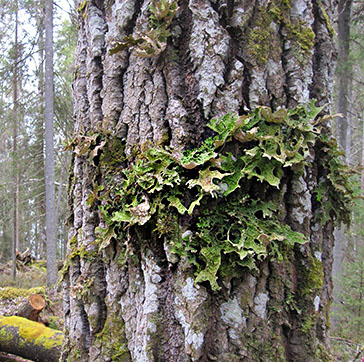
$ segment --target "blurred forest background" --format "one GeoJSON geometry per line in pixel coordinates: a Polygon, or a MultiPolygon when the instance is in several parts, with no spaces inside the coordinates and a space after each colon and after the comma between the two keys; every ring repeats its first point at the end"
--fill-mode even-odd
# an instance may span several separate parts
{"type": "MultiPolygon", "coordinates": [[[[45,66],[45,47],[44,0],[20,0],[12,1],[0,0],[0,171],[0,263],[11,263],[13,244],[20,253],[28,249],[36,260],[46,260],[46,220],[44,112],[45,66]]],[[[334,103],[330,105],[332,112],[340,114],[333,125],[333,131],[344,151],[343,155],[349,164],[361,170],[364,161],[364,1],[340,0],[336,22],[332,25],[337,37],[338,57],[334,93],[334,103]]],[[[336,239],[334,271],[334,298],[332,307],[331,326],[332,351],[337,361],[358,361],[364,347],[364,201],[358,198],[354,209],[351,230],[341,229],[336,231],[336,239]]],[[[73,59],[77,35],[77,11],[73,0],[54,0],[54,119],[56,248],[57,258],[61,263],[65,256],[67,239],[66,221],[67,217],[67,180],[69,176],[70,153],[63,151],[73,132],[72,90],[71,85],[74,72],[73,59]]],[[[0,276],[0,287],[11,285],[26,288],[45,284],[45,273],[15,279],[3,272],[0,276]]],[[[364,194],[364,171],[359,171],[357,179],[357,194],[364,194]]]]}

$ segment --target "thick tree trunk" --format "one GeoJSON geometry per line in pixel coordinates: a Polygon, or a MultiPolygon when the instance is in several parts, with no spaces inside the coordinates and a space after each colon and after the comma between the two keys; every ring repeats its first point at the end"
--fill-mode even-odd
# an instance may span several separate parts
{"type": "MultiPolygon", "coordinates": [[[[146,57],[141,46],[128,35],[137,40],[148,31],[151,0],[78,1],[80,24],[74,90],[76,133],[72,174],[70,178],[70,234],[67,263],[64,272],[64,295],[66,339],[63,360],[82,361],[270,361],[326,361],[328,317],[332,288],[331,273],[333,238],[331,221],[320,226],[316,220],[318,212],[314,192],[319,176],[317,167],[306,167],[301,174],[287,175],[278,191],[272,191],[272,197],[280,200],[279,206],[282,222],[305,235],[310,242],[285,251],[282,260],[267,258],[259,264],[259,271],[237,268],[234,276],[220,282],[221,291],[213,291],[207,283],[195,284],[195,267],[169,251],[175,240],[159,237],[149,224],[113,231],[99,240],[95,228],[107,226],[99,207],[105,204],[97,199],[98,191],[113,184],[107,195],[117,199],[121,167],[131,166],[134,158],[150,145],[167,145],[175,151],[197,147],[212,133],[206,126],[209,119],[233,112],[243,114],[261,104],[275,110],[282,106],[291,108],[315,98],[320,106],[330,101],[335,53],[330,22],[334,5],[329,1],[235,1],[181,0],[171,25],[167,43],[157,41],[152,45],[154,56],[146,57]],[[100,152],[113,160],[112,173],[99,163],[100,152]],[[124,42],[126,49],[109,53],[116,43],[124,42]],[[105,149],[101,134],[108,136],[109,146],[105,149]],[[126,163],[118,164],[118,158],[128,157],[126,163]]],[[[190,225],[196,225],[198,214],[178,218],[178,227],[185,232],[190,225]]],[[[316,164],[318,156],[311,150],[312,165],[316,164]]],[[[140,218],[144,209],[138,208],[140,218]]],[[[209,209],[218,207],[212,202],[209,209]]]]}
{"type": "Polygon", "coordinates": [[[46,327],[42,324],[19,317],[4,317],[0,316],[0,351],[10,353],[33,361],[44,362],[58,362],[60,357],[61,349],[63,338],[63,333],[46,327]]]}

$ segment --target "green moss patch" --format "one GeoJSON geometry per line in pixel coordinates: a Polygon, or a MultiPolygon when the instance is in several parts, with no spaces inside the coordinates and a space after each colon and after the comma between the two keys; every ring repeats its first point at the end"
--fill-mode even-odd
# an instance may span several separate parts
{"type": "Polygon", "coordinates": [[[0,288],[0,299],[15,299],[21,297],[28,297],[34,294],[40,294],[44,295],[45,293],[45,287],[36,287],[28,289],[17,288],[13,287],[3,287],[5,288],[0,288]]]}
{"type": "MultiPolygon", "coordinates": [[[[34,322],[24,318],[15,316],[7,317],[0,317],[0,326],[1,334],[6,329],[1,327],[13,327],[17,329],[19,337],[19,345],[21,346],[29,342],[35,345],[42,345],[44,348],[49,349],[56,347],[61,346],[63,342],[63,333],[52,329],[47,327],[40,323],[34,322]]],[[[8,336],[10,339],[10,335],[8,332],[8,336]]]]}

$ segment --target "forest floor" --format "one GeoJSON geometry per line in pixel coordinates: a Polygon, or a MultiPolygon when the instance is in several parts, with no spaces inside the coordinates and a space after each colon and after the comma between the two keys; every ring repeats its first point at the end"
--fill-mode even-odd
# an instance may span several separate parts
{"type": "MultiPolygon", "coordinates": [[[[15,282],[12,276],[11,261],[4,264],[0,264],[0,316],[11,316],[16,314],[20,307],[26,302],[30,295],[35,294],[39,294],[45,299],[46,305],[40,315],[41,319],[51,328],[61,330],[63,329],[62,295],[60,285],[50,289],[46,287],[46,262],[38,260],[33,260],[25,265],[22,261],[17,261],[17,270],[15,282]]],[[[0,351],[0,362],[28,362],[19,357],[8,355],[0,351]]]]}

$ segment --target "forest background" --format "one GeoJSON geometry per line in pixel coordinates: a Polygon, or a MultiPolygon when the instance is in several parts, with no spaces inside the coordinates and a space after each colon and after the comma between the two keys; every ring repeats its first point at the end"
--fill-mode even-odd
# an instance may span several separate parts
{"type": "MultiPolygon", "coordinates": [[[[19,252],[29,250],[37,260],[46,259],[46,216],[44,114],[45,64],[45,47],[44,0],[22,0],[9,2],[0,0],[0,205],[0,262],[5,263],[11,259],[13,243],[19,252]]],[[[339,4],[338,17],[334,25],[337,37],[338,55],[335,86],[334,103],[331,108],[341,114],[333,125],[333,131],[344,150],[346,161],[354,167],[364,165],[364,60],[362,56],[364,49],[364,1],[341,0],[339,4]]],[[[336,230],[334,275],[335,285],[331,321],[332,350],[338,361],[354,360],[364,348],[364,229],[362,221],[364,217],[364,200],[357,199],[354,210],[351,230],[336,230]]],[[[67,217],[67,192],[66,188],[71,154],[63,150],[73,134],[72,81],[74,72],[73,61],[77,35],[77,10],[72,0],[54,0],[55,21],[54,30],[54,111],[55,187],[56,249],[57,258],[60,262],[65,258],[67,239],[66,221],[67,217]]],[[[44,280],[15,279],[11,276],[1,275],[0,287],[11,285],[27,288],[41,284],[44,280]]],[[[364,192],[364,176],[357,179],[358,194],[364,192]]]]}

